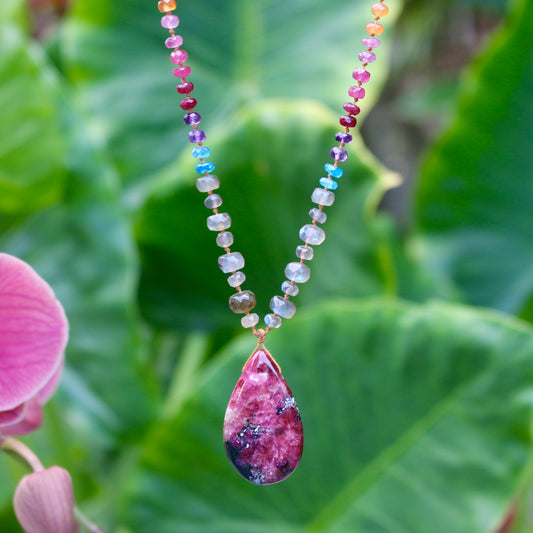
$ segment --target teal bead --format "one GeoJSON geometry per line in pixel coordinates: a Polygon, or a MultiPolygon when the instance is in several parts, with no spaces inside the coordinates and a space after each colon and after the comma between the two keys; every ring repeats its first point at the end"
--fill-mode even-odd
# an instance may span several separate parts
{"type": "Polygon", "coordinates": [[[328,163],[326,163],[324,167],[325,171],[331,176],[335,178],[341,178],[343,175],[343,170],[340,168],[335,166],[335,165],[328,163]]]}
{"type": "Polygon", "coordinates": [[[330,178],[326,177],[319,178],[319,182],[321,186],[330,190],[336,190],[338,187],[338,183],[334,180],[330,178]]]}
{"type": "Polygon", "coordinates": [[[202,174],[206,172],[212,172],[215,168],[215,167],[214,163],[210,162],[202,162],[204,163],[200,163],[195,167],[197,174],[202,174]]]}
{"type": "Polygon", "coordinates": [[[198,158],[208,158],[211,154],[210,148],[203,146],[199,147],[196,147],[192,149],[192,153],[193,157],[198,158]]]}

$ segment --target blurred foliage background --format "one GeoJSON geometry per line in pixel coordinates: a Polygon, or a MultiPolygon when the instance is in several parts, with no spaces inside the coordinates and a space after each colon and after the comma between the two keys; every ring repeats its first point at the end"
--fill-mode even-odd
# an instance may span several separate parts
{"type": "MultiPolygon", "coordinates": [[[[533,150],[533,24],[531,0],[393,1],[361,116],[335,205],[328,210],[327,239],[311,263],[312,277],[295,301],[298,314],[270,335],[268,344],[298,400],[306,432],[305,454],[297,471],[280,486],[254,487],[241,480],[226,461],[220,435],[225,406],[243,363],[255,344],[226,306],[231,292],[216,266],[217,248],[205,225],[206,211],[194,186],[194,170],[155,1],[57,0],[2,0],[0,11],[0,249],[26,260],[53,286],[72,324],[66,368],[59,391],[47,407],[44,428],[26,439],[48,465],[59,464],[71,471],[80,508],[109,532],[359,532],[422,533],[533,532],[530,508],[533,467],[530,427],[533,396],[533,150]]],[[[200,108],[236,241],[235,248],[246,256],[247,287],[258,294],[258,313],[266,314],[271,296],[279,293],[284,265],[293,257],[298,228],[307,221],[311,192],[327,158],[372,4],[363,0],[278,1],[206,0],[180,2],[177,8],[200,108]]],[[[0,532],[19,532],[12,510],[11,496],[23,472],[12,461],[0,456],[0,532]]]]}

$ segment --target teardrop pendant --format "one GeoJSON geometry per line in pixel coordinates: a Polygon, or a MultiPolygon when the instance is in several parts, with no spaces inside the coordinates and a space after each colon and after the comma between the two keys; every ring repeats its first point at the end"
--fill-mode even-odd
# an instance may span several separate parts
{"type": "Polygon", "coordinates": [[[240,377],[230,398],[225,415],[223,434],[227,456],[239,474],[247,480],[255,484],[264,485],[276,483],[288,477],[297,467],[303,451],[303,429],[298,407],[289,387],[283,377],[279,366],[266,348],[262,347],[254,351],[244,366],[240,377]]]}

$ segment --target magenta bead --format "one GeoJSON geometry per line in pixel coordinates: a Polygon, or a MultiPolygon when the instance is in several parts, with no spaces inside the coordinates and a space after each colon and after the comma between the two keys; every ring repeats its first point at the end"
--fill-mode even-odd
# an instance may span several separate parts
{"type": "Polygon", "coordinates": [[[175,50],[171,53],[170,58],[171,62],[175,64],[183,63],[187,60],[188,56],[188,54],[185,50],[181,49],[177,49],[179,50],[175,50]]]}
{"type": "Polygon", "coordinates": [[[355,116],[359,114],[360,112],[360,108],[355,103],[351,102],[346,102],[343,106],[344,110],[351,115],[355,116]]]}
{"type": "Polygon", "coordinates": [[[175,48],[180,46],[183,44],[183,40],[182,36],[178,35],[174,35],[168,38],[167,38],[165,42],[165,46],[168,48],[175,48]]]}
{"type": "Polygon", "coordinates": [[[364,63],[372,63],[376,60],[376,56],[373,52],[367,51],[363,51],[358,54],[358,56],[359,60],[364,63]]]}
{"type": "Polygon", "coordinates": [[[173,72],[176,77],[180,78],[184,78],[190,75],[191,73],[191,68],[188,66],[180,66],[182,67],[175,68],[173,72]]]}
{"type": "Polygon", "coordinates": [[[354,79],[363,83],[367,83],[369,81],[371,74],[365,69],[361,67],[359,67],[354,70],[352,75],[354,79]]]}
{"type": "Polygon", "coordinates": [[[365,47],[370,48],[376,48],[380,46],[381,42],[379,39],[375,38],[364,38],[363,40],[362,38],[362,43],[365,47]]]}
{"type": "Polygon", "coordinates": [[[169,29],[171,29],[176,28],[179,24],[179,18],[175,15],[166,15],[162,17],[161,22],[162,27],[169,29]]]}
{"type": "Polygon", "coordinates": [[[361,99],[365,97],[365,89],[359,86],[351,86],[348,92],[349,96],[356,98],[361,99]]]}

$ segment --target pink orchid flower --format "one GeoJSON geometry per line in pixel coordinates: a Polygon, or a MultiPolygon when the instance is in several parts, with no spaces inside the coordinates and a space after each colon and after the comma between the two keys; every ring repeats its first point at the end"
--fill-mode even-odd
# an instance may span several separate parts
{"type": "Polygon", "coordinates": [[[64,352],[68,337],[68,323],[63,309],[50,287],[27,263],[11,255],[0,253],[0,435],[19,435],[28,433],[40,427],[42,422],[42,412],[41,407],[52,395],[58,384],[64,361],[64,352]]]}

